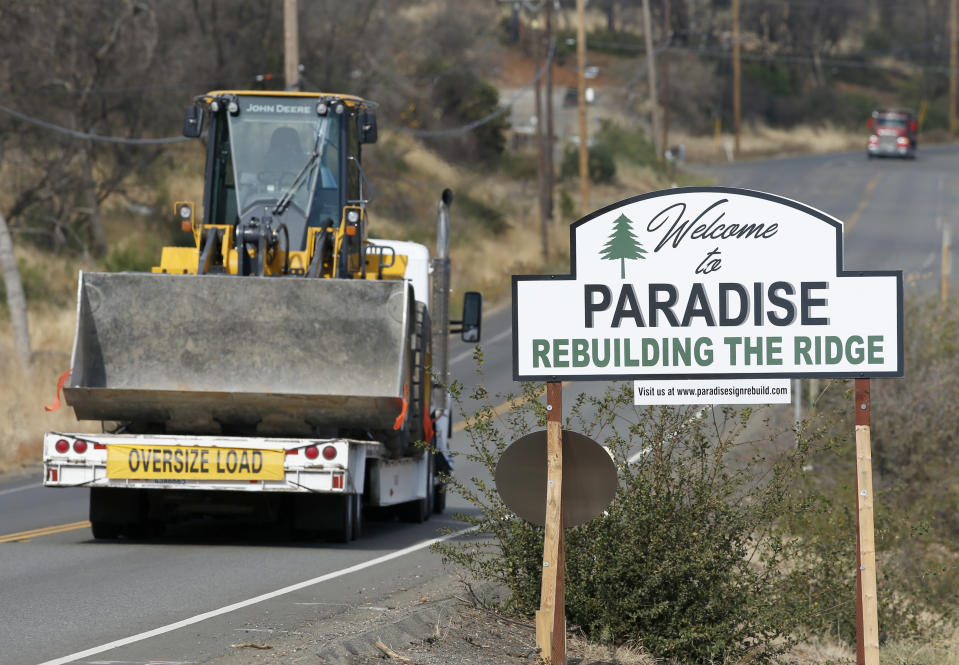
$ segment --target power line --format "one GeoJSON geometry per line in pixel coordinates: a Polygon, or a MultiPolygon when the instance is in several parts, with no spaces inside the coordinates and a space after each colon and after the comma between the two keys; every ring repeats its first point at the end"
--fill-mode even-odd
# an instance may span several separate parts
{"type": "MultiPolygon", "coordinates": [[[[821,58],[817,61],[822,65],[836,67],[867,69],[896,70],[900,68],[901,64],[885,64],[852,60],[844,60],[828,58],[821,58]]],[[[743,53],[739,56],[744,60],[759,61],[775,61],[793,64],[814,64],[817,60],[809,56],[775,55],[743,53]]],[[[680,52],[708,57],[727,59],[731,57],[731,52],[721,50],[686,47],[669,47],[670,51],[680,52]]],[[[920,65],[908,63],[900,63],[912,69],[941,73],[948,73],[948,67],[933,65],[920,65]]]]}
{"type": "Polygon", "coordinates": [[[0,112],[6,113],[22,121],[70,136],[74,138],[119,144],[134,145],[159,145],[177,143],[192,140],[186,137],[144,138],[130,138],[105,136],[77,131],[50,123],[24,114],[4,106],[0,105],[0,112]]]}

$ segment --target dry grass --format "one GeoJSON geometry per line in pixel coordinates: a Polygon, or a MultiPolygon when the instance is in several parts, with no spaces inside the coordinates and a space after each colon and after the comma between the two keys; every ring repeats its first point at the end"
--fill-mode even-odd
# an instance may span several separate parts
{"type": "MultiPolygon", "coordinates": [[[[740,151],[737,160],[754,159],[811,153],[824,153],[860,149],[865,150],[866,132],[855,132],[828,125],[813,127],[797,127],[789,129],[779,129],[761,125],[746,125],[742,130],[740,137],[740,151]]],[[[671,136],[671,144],[685,144],[687,161],[694,163],[705,163],[726,162],[733,151],[733,136],[727,131],[717,140],[712,136],[693,136],[677,133],[671,136]]]]}
{"type": "Polygon", "coordinates": [[[29,319],[31,342],[34,349],[30,371],[26,374],[20,369],[13,352],[9,322],[5,319],[0,326],[0,373],[5,379],[0,386],[0,403],[2,410],[0,421],[0,473],[38,462],[42,452],[42,436],[45,431],[99,431],[99,423],[78,422],[69,406],[48,414],[43,407],[53,401],[58,377],[69,368],[75,316],[73,309],[61,308],[31,312],[29,319]]]}

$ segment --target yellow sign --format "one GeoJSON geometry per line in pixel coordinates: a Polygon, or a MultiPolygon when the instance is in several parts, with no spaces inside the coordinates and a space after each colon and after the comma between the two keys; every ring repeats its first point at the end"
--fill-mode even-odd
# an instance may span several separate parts
{"type": "Polygon", "coordinates": [[[284,464],[285,450],[266,450],[177,446],[123,445],[107,445],[107,477],[123,479],[260,480],[284,480],[284,464]]]}

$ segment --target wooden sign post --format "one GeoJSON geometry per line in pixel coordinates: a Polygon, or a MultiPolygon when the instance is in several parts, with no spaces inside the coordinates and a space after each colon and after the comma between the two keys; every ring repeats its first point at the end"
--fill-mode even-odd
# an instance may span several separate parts
{"type": "Polygon", "coordinates": [[[855,421],[856,447],[857,533],[857,665],[879,665],[879,638],[876,565],[870,437],[870,380],[866,379],[855,379],[855,393],[856,415],[855,421]]]}
{"type": "Polygon", "coordinates": [[[547,385],[547,471],[546,510],[541,598],[541,608],[536,614],[536,643],[540,650],[540,658],[551,665],[566,665],[565,601],[564,594],[564,531],[562,501],[563,467],[562,416],[562,382],[550,381],[547,385]]]}

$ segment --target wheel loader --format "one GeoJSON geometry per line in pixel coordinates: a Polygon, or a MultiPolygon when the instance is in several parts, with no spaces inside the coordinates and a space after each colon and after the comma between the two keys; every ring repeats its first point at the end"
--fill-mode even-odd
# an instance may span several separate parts
{"type": "Polygon", "coordinates": [[[449,394],[448,335],[457,331],[467,343],[480,341],[482,300],[478,292],[464,294],[462,321],[449,321],[449,210],[453,194],[446,189],[438,205],[436,257],[419,243],[369,237],[367,208],[373,193],[362,167],[362,148],[377,141],[375,103],[353,96],[318,93],[223,90],[200,95],[184,114],[183,134],[203,143],[206,154],[203,202],[176,201],[175,220],[193,239],[192,246],[166,246],[151,273],[80,273],[78,291],[77,324],[69,377],[63,384],[63,397],[79,419],[103,421],[103,435],[49,432],[44,437],[44,485],[51,487],[89,487],[91,525],[95,538],[142,537],[158,533],[171,521],[211,515],[248,515],[287,525],[295,535],[312,537],[325,533],[344,543],[360,535],[364,509],[393,510],[405,521],[423,521],[446,505],[440,473],[450,471],[451,400],[449,394]]]}

